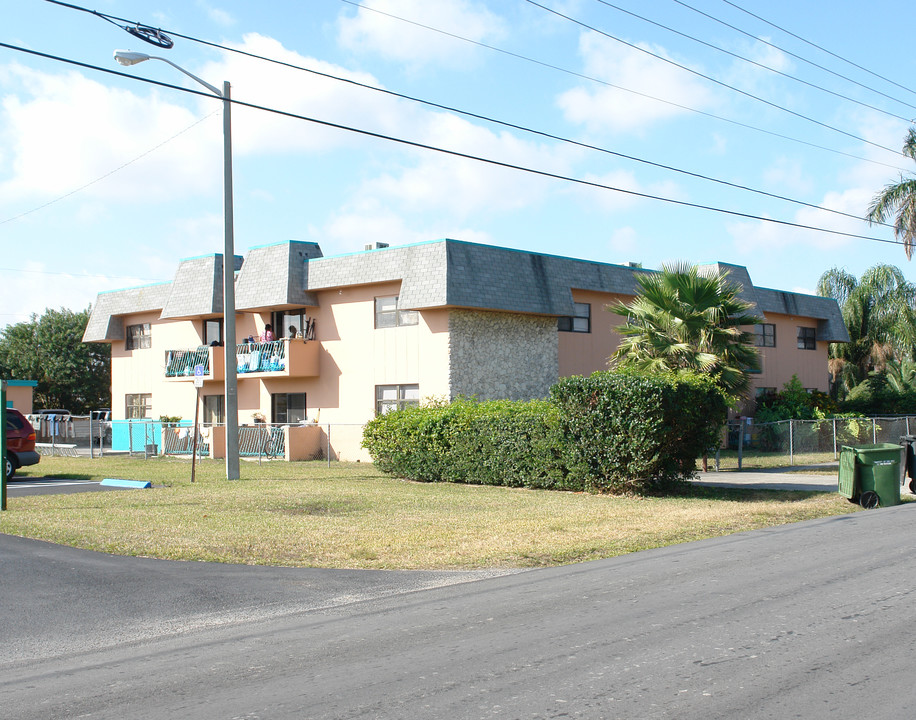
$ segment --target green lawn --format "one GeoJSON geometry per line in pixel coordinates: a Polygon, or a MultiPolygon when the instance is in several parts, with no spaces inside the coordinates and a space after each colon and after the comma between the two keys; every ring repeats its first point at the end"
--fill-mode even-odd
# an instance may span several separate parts
{"type": "Polygon", "coordinates": [[[0,532],[124,555],[234,563],[339,568],[459,569],[548,566],[619,555],[628,552],[858,510],[836,493],[817,493],[688,488],[674,497],[627,497],[466,485],[414,483],[384,476],[370,464],[350,463],[242,463],[242,480],[226,481],[222,462],[203,461],[192,485],[188,460],[111,458],[43,458],[40,466],[23,471],[22,475],[93,479],[116,478],[153,481],[152,490],[128,490],[9,498],[7,511],[0,515],[0,532]]]}

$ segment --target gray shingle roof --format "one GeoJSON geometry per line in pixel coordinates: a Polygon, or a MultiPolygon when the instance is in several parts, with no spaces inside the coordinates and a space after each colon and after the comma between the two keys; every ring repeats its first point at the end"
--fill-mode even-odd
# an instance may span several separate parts
{"type": "Polygon", "coordinates": [[[83,338],[83,342],[99,342],[125,340],[123,321],[120,316],[127,314],[159,310],[163,308],[171,290],[171,283],[158,284],[116,291],[99,293],[91,313],[83,338]]]}
{"type": "MultiPolygon", "coordinates": [[[[316,291],[400,280],[400,305],[405,308],[453,307],[558,316],[573,314],[572,288],[632,296],[638,292],[636,277],[642,269],[451,240],[441,240],[323,258],[318,244],[292,241],[251,249],[236,280],[236,306],[241,312],[317,305],[316,291]]],[[[221,255],[185,260],[180,265],[174,281],[154,292],[142,289],[99,294],[84,341],[101,341],[124,338],[117,315],[162,308],[162,318],[204,316],[222,313],[221,255]]],[[[818,321],[818,340],[849,341],[835,300],[754,287],[746,268],[719,262],[703,267],[728,271],[731,280],[742,284],[742,297],[764,312],[812,317],[818,321]]]]}

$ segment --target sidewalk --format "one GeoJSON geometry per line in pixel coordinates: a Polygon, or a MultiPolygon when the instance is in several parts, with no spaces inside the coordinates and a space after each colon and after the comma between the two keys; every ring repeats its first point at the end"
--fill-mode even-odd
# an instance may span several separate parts
{"type": "Polygon", "coordinates": [[[789,472],[800,468],[781,468],[773,470],[711,471],[698,473],[698,478],[691,482],[702,485],[722,487],[734,487],[779,490],[838,492],[838,469],[825,466],[816,473],[808,472],[789,472]]]}
{"type": "MultiPolygon", "coordinates": [[[[838,463],[813,466],[798,466],[782,468],[699,472],[697,478],[693,482],[700,485],[778,490],[787,490],[833,492],[838,492],[838,463]]],[[[901,488],[901,495],[912,495],[908,480],[901,488]]]]}

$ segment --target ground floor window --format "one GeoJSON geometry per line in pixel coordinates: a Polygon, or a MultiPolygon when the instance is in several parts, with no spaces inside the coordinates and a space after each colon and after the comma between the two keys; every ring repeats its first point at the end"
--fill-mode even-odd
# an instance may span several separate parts
{"type": "Polygon", "coordinates": [[[272,422],[280,424],[298,424],[306,421],[306,410],[307,406],[306,399],[306,393],[280,393],[271,395],[272,413],[272,422]]]}
{"type": "Polygon", "coordinates": [[[129,394],[125,395],[125,419],[138,419],[151,418],[152,414],[151,401],[152,395],[148,394],[129,394]]]}
{"type": "Polygon", "coordinates": [[[376,386],[376,414],[381,415],[391,411],[419,405],[419,384],[405,384],[403,385],[382,385],[376,386]]]}
{"type": "Polygon", "coordinates": [[[225,423],[224,402],[224,396],[220,395],[207,395],[203,397],[203,422],[208,425],[217,424],[225,423]]]}

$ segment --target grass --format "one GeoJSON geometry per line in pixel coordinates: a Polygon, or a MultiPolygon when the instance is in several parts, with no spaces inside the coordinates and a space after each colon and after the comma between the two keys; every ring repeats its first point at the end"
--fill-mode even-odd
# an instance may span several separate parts
{"type": "Polygon", "coordinates": [[[187,460],[110,458],[42,458],[41,464],[22,475],[99,480],[112,477],[153,481],[154,489],[10,497],[7,511],[0,515],[0,532],[110,553],[182,560],[329,568],[428,569],[511,568],[555,565],[614,556],[645,549],[848,512],[858,509],[837,494],[688,487],[674,497],[627,497],[467,485],[414,483],[384,476],[370,464],[348,463],[242,463],[242,480],[226,482],[223,463],[205,460],[198,468],[196,483],[190,483],[190,466],[187,460]]]}

